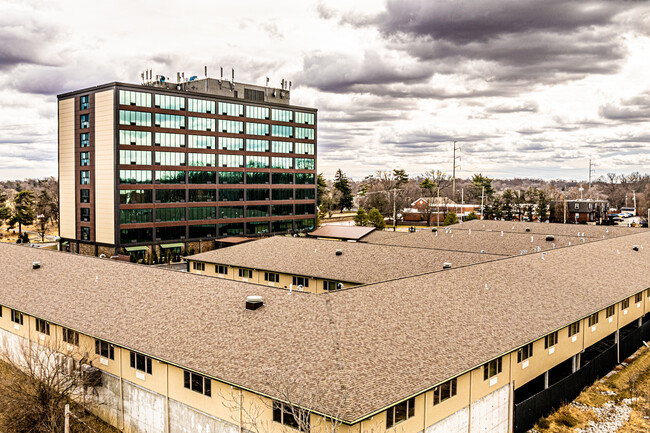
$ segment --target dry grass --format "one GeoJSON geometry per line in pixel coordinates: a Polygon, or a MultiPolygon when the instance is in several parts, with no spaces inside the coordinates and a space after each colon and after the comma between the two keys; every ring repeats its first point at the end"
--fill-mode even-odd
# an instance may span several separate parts
{"type": "MultiPolygon", "coordinates": [[[[628,422],[620,429],[618,433],[633,433],[650,431],[650,350],[644,347],[637,352],[635,357],[625,368],[617,367],[617,372],[609,377],[598,381],[586,389],[576,398],[576,402],[589,407],[599,407],[608,401],[618,402],[627,398],[637,398],[636,402],[632,406],[633,411],[628,422]],[[616,395],[607,395],[613,392],[616,395]]],[[[577,428],[583,428],[589,420],[598,421],[592,411],[583,411],[571,405],[565,405],[547,417],[543,418],[535,425],[535,429],[542,433],[555,433],[572,432],[577,428]]]]}
{"type": "MultiPolygon", "coordinates": [[[[0,225],[0,242],[15,243],[18,238],[18,229],[17,225],[11,232],[5,225],[0,225]]],[[[46,235],[58,236],[58,226],[52,226],[47,229],[46,235]]],[[[26,231],[36,232],[37,228],[33,226],[23,226],[23,231],[28,230],[26,231]]],[[[37,239],[30,235],[30,239],[32,243],[40,242],[40,237],[37,239]]]]}

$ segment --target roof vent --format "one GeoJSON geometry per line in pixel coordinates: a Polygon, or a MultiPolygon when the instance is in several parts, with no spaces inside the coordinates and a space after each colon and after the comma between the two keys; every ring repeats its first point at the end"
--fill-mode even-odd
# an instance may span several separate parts
{"type": "Polygon", "coordinates": [[[39,269],[41,267],[40,262],[32,262],[32,265],[33,269],[39,269]]]}
{"type": "Polygon", "coordinates": [[[343,253],[341,249],[337,249],[335,253],[338,256],[342,255],[343,253]]]}
{"type": "Polygon", "coordinates": [[[483,254],[485,253],[485,250],[480,250],[480,253],[483,254]]]}
{"type": "Polygon", "coordinates": [[[444,262],[443,265],[443,269],[450,269],[452,266],[453,265],[449,262],[444,262]]]}
{"type": "Polygon", "coordinates": [[[246,309],[251,310],[255,310],[263,306],[263,300],[262,296],[247,296],[246,301],[246,309]]]}
{"type": "Polygon", "coordinates": [[[635,251],[639,251],[639,247],[638,245],[634,245],[632,249],[635,251]]]}
{"type": "Polygon", "coordinates": [[[528,232],[530,232],[530,228],[528,227],[526,227],[525,231],[528,232]]]}
{"type": "Polygon", "coordinates": [[[437,232],[438,230],[436,227],[432,228],[431,232],[432,231],[433,232],[437,232]]]}
{"type": "Polygon", "coordinates": [[[546,241],[554,241],[554,236],[552,235],[547,235],[546,237],[546,241]]]}

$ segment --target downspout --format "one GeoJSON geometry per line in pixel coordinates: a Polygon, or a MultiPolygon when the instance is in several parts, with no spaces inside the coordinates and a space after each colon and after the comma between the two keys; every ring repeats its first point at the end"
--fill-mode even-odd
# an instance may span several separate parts
{"type": "Polygon", "coordinates": [[[241,388],[239,390],[239,433],[243,433],[242,418],[242,414],[243,396],[243,392],[241,388]]]}
{"type": "Polygon", "coordinates": [[[123,382],[122,359],[122,353],[123,349],[119,347],[119,363],[120,369],[119,367],[120,385],[120,391],[121,413],[121,429],[124,430],[125,419],[124,410],[124,403],[123,386],[123,382]]]}
{"type": "Polygon", "coordinates": [[[169,399],[169,364],[165,363],[166,376],[165,391],[165,395],[166,429],[166,433],[170,433],[170,422],[169,399]]]}

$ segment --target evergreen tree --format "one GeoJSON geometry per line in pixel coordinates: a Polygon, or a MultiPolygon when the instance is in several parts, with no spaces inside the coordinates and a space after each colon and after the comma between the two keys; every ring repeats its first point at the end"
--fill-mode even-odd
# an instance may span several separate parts
{"type": "Polygon", "coordinates": [[[543,222],[547,221],[549,218],[549,198],[545,192],[541,190],[537,190],[537,213],[538,221],[543,222]]]}
{"type": "Polygon", "coordinates": [[[449,212],[445,217],[443,224],[445,226],[456,224],[459,222],[458,218],[456,213],[452,212],[449,212]]]}
{"type": "Polygon", "coordinates": [[[317,177],[317,202],[319,205],[322,201],[324,195],[327,191],[328,186],[322,174],[318,174],[317,177]]]}
{"type": "Polygon", "coordinates": [[[353,202],[353,198],[349,180],[346,176],[341,169],[338,169],[335,176],[334,188],[338,190],[342,194],[339,202],[340,210],[342,211],[345,209],[351,209],[353,202]]]}
{"type": "Polygon", "coordinates": [[[468,221],[478,219],[478,217],[474,211],[471,211],[467,216],[465,219],[465,221],[468,221]]]}
{"type": "Polygon", "coordinates": [[[8,221],[9,228],[13,228],[17,223],[19,227],[19,238],[22,238],[22,225],[30,225],[34,222],[36,215],[34,208],[34,193],[28,189],[17,193],[12,201],[13,203],[13,211],[8,221]]]}
{"type": "Polygon", "coordinates": [[[360,207],[356,214],[354,218],[355,225],[358,226],[367,226],[368,224],[368,216],[364,208],[360,207]]]}
{"type": "Polygon", "coordinates": [[[1,225],[11,217],[11,210],[6,204],[7,199],[7,195],[3,193],[0,193],[0,225],[1,225]]]}
{"type": "Polygon", "coordinates": [[[382,229],[385,227],[385,223],[384,218],[381,214],[377,208],[372,208],[368,213],[368,224],[373,226],[378,229],[382,229]]]}

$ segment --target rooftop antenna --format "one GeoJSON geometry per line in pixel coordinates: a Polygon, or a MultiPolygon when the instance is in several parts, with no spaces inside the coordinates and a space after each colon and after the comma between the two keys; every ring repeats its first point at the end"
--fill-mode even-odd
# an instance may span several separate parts
{"type": "Polygon", "coordinates": [[[289,81],[289,92],[291,89],[292,83],[293,82],[289,81]]]}
{"type": "Polygon", "coordinates": [[[204,70],[205,78],[209,77],[208,76],[208,69],[207,64],[205,67],[204,65],[204,70]]]}
{"type": "Polygon", "coordinates": [[[232,69],[232,81],[234,84],[235,76],[235,72],[233,67],[232,69]]]}

